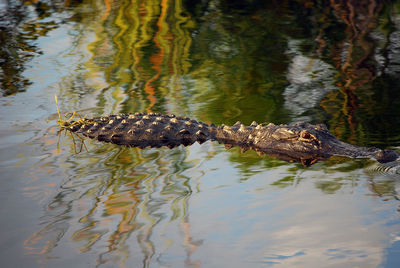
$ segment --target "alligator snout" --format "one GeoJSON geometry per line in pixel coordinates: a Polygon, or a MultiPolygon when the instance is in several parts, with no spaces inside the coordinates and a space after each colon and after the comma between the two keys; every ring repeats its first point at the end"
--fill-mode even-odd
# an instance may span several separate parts
{"type": "Polygon", "coordinates": [[[399,158],[399,154],[394,151],[390,150],[381,150],[377,152],[374,157],[375,157],[376,160],[381,163],[385,163],[394,161],[399,158]]]}

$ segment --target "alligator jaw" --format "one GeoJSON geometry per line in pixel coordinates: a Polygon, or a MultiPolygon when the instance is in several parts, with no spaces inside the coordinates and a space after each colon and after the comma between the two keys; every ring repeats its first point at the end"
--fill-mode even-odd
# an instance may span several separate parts
{"type": "Polygon", "coordinates": [[[395,151],[389,150],[383,150],[373,147],[360,147],[345,143],[334,138],[336,140],[332,140],[326,144],[324,149],[328,154],[328,156],[341,156],[353,158],[369,158],[374,159],[381,163],[391,162],[396,160],[400,157],[395,151]]]}

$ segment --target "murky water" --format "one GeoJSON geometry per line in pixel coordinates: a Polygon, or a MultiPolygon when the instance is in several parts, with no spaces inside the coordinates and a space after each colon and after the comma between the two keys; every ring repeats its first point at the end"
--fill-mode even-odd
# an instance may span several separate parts
{"type": "Polygon", "coordinates": [[[260,122],[288,123],[301,120],[316,123],[326,123],[333,134],[349,143],[398,149],[400,139],[400,5],[371,1],[271,1],[123,1],[8,1],[0,2],[0,172],[0,253],[3,267],[379,267],[400,267],[400,221],[399,204],[400,178],[398,165],[377,166],[374,161],[336,158],[307,167],[267,157],[261,158],[253,151],[242,153],[236,148],[226,151],[222,145],[209,142],[188,147],[151,149],[124,148],[89,140],[81,141],[68,135],[58,135],[57,114],[54,98],[56,93],[63,114],[74,111],[90,117],[105,114],[147,111],[178,114],[209,123],[260,122]]]}

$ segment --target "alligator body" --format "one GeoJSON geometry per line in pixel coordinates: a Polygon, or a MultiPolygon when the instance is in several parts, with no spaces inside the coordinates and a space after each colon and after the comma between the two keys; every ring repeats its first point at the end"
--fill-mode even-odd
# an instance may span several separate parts
{"type": "Polygon", "coordinates": [[[129,114],[112,115],[90,119],[83,119],[78,121],[64,122],[63,128],[73,132],[80,133],[90,138],[121,145],[144,148],[149,147],[160,147],[165,146],[172,148],[181,145],[187,146],[197,142],[201,144],[207,140],[216,141],[224,145],[228,149],[234,146],[238,146],[244,151],[252,149],[260,154],[268,154],[283,160],[300,162],[307,167],[321,159],[326,159],[334,155],[355,158],[371,158],[383,163],[396,160],[399,156],[396,152],[389,150],[382,150],[374,147],[368,148],[356,146],[339,141],[328,131],[325,125],[312,125],[304,122],[287,125],[275,125],[271,123],[267,125],[263,125],[253,122],[249,127],[238,122],[232,126],[217,126],[173,115],[165,115],[153,113],[136,113],[129,114]]]}

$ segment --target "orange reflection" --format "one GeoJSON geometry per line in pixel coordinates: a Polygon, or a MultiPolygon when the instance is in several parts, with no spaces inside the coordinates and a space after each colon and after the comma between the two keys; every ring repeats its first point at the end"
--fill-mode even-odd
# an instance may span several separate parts
{"type": "Polygon", "coordinates": [[[149,106],[147,108],[147,112],[151,112],[152,107],[153,107],[157,100],[155,96],[155,91],[152,85],[154,81],[158,80],[162,71],[162,67],[164,59],[164,46],[160,45],[159,39],[163,39],[163,32],[168,31],[168,27],[165,29],[162,27],[166,25],[165,21],[168,8],[168,0],[161,0],[161,13],[157,22],[158,29],[153,40],[156,45],[158,49],[158,53],[150,57],[150,61],[152,64],[152,69],[156,71],[156,73],[151,79],[146,82],[144,89],[148,95],[147,97],[150,102],[149,106]]]}
{"type": "Polygon", "coordinates": [[[105,21],[108,17],[112,7],[113,0],[104,0],[105,7],[105,11],[101,19],[101,21],[105,21]]]}
{"type": "MultiPolygon", "coordinates": [[[[340,92],[330,92],[320,104],[328,114],[332,116],[331,124],[333,132],[340,137],[345,133],[341,123],[346,122],[346,129],[350,129],[350,136],[345,138],[350,142],[354,143],[359,131],[359,123],[357,120],[355,112],[359,109],[359,103],[356,91],[359,89],[368,90],[364,85],[369,85],[376,77],[375,67],[369,63],[374,61],[375,46],[374,42],[370,40],[368,36],[376,26],[381,4],[371,0],[366,2],[331,0],[330,3],[334,12],[346,26],[345,32],[347,37],[340,42],[333,44],[331,48],[334,53],[331,57],[340,73],[339,79],[336,85],[340,88],[340,92]]],[[[318,38],[320,44],[323,46],[327,43],[321,41],[321,33],[318,38]]]]}
{"type": "MultiPolygon", "coordinates": [[[[141,256],[143,263],[155,262],[152,257],[156,250],[158,238],[153,237],[154,230],[165,214],[169,216],[179,210],[184,210],[186,199],[181,197],[191,191],[187,184],[165,178],[166,171],[159,175],[160,171],[179,160],[178,154],[167,161],[161,159],[154,162],[147,156],[142,156],[141,151],[135,149],[118,151],[108,145],[99,149],[95,157],[77,156],[62,160],[69,163],[66,182],[61,185],[46,209],[44,220],[39,230],[24,242],[27,253],[44,255],[43,259],[47,258],[62,239],[75,243],[79,252],[85,252],[102,243],[106,245],[106,252],[98,253],[118,256],[122,259],[136,258],[126,245],[128,237],[135,237],[135,241],[141,249],[141,256]],[[154,201],[153,193],[160,195],[166,212],[154,213],[159,207],[153,205],[154,201]],[[182,203],[177,210],[169,202],[182,203]],[[143,166],[154,171],[150,174],[143,170],[143,166]],[[164,188],[172,189],[171,193],[163,194],[164,188]],[[99,166],[104,169],[97,175],[99,166]],[[149,160],[151,165],[145,165],[149,160]],[[95,178],[90,176],[97,173],[95,178]]],[[[186,25],[192,19],[188,16],[181,17],[183,7],[180,1],[159,0],[141,1],[125,1],[101,0],[89,3],[94,10],[92,17],[82,19],[81,25],[83,30],[75,45],[90,51],[89,57],[83,64],[86,70],[85,82],[90,81],[95,92],[96,98],[103,102],[99,107],[117,112],[118,108],[124,105],[135,111],[142,109],[150,112],[170,92],[164,81],[168,81],[171,74],[178,76],[189,69],[181,63],[188,62],[191,37],[186,25]],[[93,36],[85,41],[82,36],[93,36]],[[134,97],[125,98],[127,94],[134,97]]],[[[181,227],[186,239],[182,243],[187,249],[188,260],[200,243],[193,242],[189,230],[186,211],[179,211],[181,227]]],[[[66,77],[66,84],[73,84],[77,77],[66,77]]],[[[170,101],[175,102],[181,92],[177,90],[175,96],[170,101]]],[[[65,97],[73,99],[70,92],[66,90],[65,97]]],[[[187,261],[198,267],[199,262],[187,261]]],[[[28,190],[38,190],[32,186],[28,190]]],[[[119,266],[124,265],[123,259],[119,266]]],[[[57,140],[51,140],[53,145],[57,140]]],[[[57,185],[48,185],[53,188],[57,185]]]]}
{"type": "Polygon", "coordinates": [[[136,217],[137,213],[137,207],[140,202],[138,195],[134,192],[140,189],[138,181],[130,184],[128,185],[134,189],[127,192],[121,193],[116,193],[107,197],[109,198],[104,202],[106,209],[107,214],[112,215],[121,215],[121,220],[118,226],[118,232],[119,236],[123,233],[130,232],[137,227],[137,223],[134,222],[134,218],[136,217]]]}

